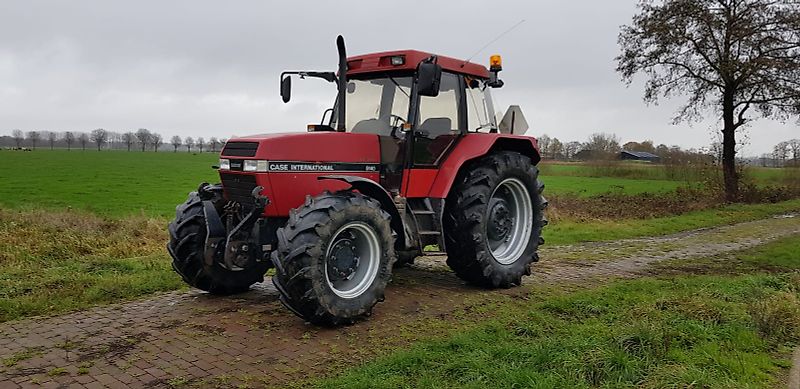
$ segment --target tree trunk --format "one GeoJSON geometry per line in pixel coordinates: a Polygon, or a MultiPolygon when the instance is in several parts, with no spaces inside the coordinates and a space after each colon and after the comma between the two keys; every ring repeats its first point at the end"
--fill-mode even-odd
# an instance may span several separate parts
{"type": "Polygon", "coordinates": [[[736,169],[736,161],[735,157],[736,151],[736,142],[735,137],[736,125],[734,115],[734,96],[733,91],[729,92],[725,91],[723,98],[723,115],[724,127],[722,131],[723,135],[723,148],[722,159],[724,183],[726,200],[730,202],[738,201],[739,183],[739,178],[736,169]]]}

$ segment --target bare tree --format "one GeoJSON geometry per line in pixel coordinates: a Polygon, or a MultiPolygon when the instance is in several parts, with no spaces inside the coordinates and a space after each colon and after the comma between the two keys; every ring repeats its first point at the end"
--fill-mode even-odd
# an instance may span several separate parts
{"type": "Polygon", "coordinates": [[[634,151],[656,153],[656,149],[652,140],[647,140],[640,143],[634,141],[628,142],[623,145],[623,150],[634,151]]]}
{"type": "Polygon", "coordinates": [[[127,132],[123,134],[122,135],[122,142],[126,145],[128,153],[129,151],[130,153],[133,143],[135,143],[137,138],[135,134],[132,132],[127,132]]]}
{"type": "Polygon", "coordinates": [[[592,151],[605,158],[609,158],[621,151],[620,141],[619,137],[613,134],[603,133],[593,133],[590,137],[584,148],[592,151]]]}
{"type": "Polygon", "coordinates": [[[574,158],[575,154],[576,154],[580,151],[582,146],[580,142],[574,141],[573,141],[566,143],[564,146],[564,155],[566,159],[570,160],[574,158]]]}
{"type": "Polygon", "coordinates": [[[210,147],[212,152],[216,152],[217,151],[217,147],[219,142],[217,138],[215,137],[211,137],[209,140],[209,147],[210,147]]]}
{"type": "Polygon", "coordinates": [[[109,149],[115,149],[115,144],[121,143],[122,139],[122,135],[118,133],[110,131],[108,133],[108,141],[109,149]]]}
{"type": "Polygon", "coordinates": [[[787,148],[791,151],[792,161],[792,166],[800,166],[798,163],[800,162],[800,139],[793,139],[786,142],[787,144],[787,148]]]}
{"type": "Polygon", "coordinates": [[[199,137],[196,141],[196,145],[198,148],[200,153],[202,153],[205,145],[205,141],[203,137],[199,137]]]}
{"type": "Polygon", "coordinates": [[[542,135],[536,138],[539,148],[539,149],[542,154],[541,158],[547,158],[548,154],[552,140],[547,134],[542,134],[542,135]]]}
{"type": "Polygon", "coordinates": [[[20,148],[23,140],[24,139],[24,135],[22,131],[18,129],[16,129],[12,131],[12,137],[14,141],[17,148],[20,148]]]}
{"type": "Polygon", "coordinates": [[[161,135],[157,133],[153,133],[151,136],[151,144],[153,147],[154,152],[157,152],[159,148],[163,143],[163,139],[161,135]]]}
{"type": "Polygon", "coordinates": [[[68,147],[68,152],[69,150],[70,152],[72,143],[74,143],[75,139],[75,136],[73,132],[69,131],[68,131],[64,133],[64,137],[63,138],[66,143],[68,147]]]}
{"type": "Polygon", "coordinates": [[[144,152],[146,148],[146,146],[150,143],[152,134],[151,134],[149,130],[141,128],[137,130],[136,134],[136,138],[137,138],[141,146],[141,151],[144,152]]]}
{"type": "Polygon", "coordinates": [[[40,140],[41,136],[40,132],[36,131],[31,131],[26,134],[27,138],[32,145],[32,147],[35,151],[37,142],[40,140]]]}
{"type": "Polygon", "coordinates": [[[96,144],[98,151],[100,151],[102,146],[107,142],[108,138],[108,133],[105,129],[99,128],[92,131],[90,136],[90,140],[96,144]]]}
{"type": "Polygon", "coordinates": [[[194,145],[194,139],[191,137],[186,137],[183,143],[186,145],[188,153],[189,152],[191,152],[191,149],[194,145]]]}
{"type": "Polygon", "coordinates": [[[53,131],[49,131],[45,134],[50,146],[51,151],[52,150],[54,149],[54,145],[58,137],[57,133],[53,131]]]}
{"type": "Polygon", "coordinates": [[[553,138],[550,145],[549,150],[550,155],[551,159],[556,160],[562,157],[564,145],[562,143],[558,138],[553,138]]]}
{"type": "Polygon", "coordinates": [[[788,142],[781,142],[774,146],[773,151],[773,158],[778,162],[780,166],[785,166],[785,164],[789,154],[788,142]]]}
{"type": "Polygon", "coordinates": [[[177,152],[177,148],[178,148],[182,145],[182,141],[180,137],[176,135],[171,138],[171,143],[174,148],[174,152],[177,152]]]}
{"type": "Polygon", "coordinates": [[[89,142],[89,135],[85,133],[81,132],[79,136],[78,135],[78,140],[81,145],[83,151],[84,150],[85,152],[86,146],[89,142]]]}
{"type": "Polygon", "coordinates": [[[688,95],[688,101],[674,121],[699,119],[703,112],[711,111],[722,116],[723,154],[722,158],[726,197],[730,202],[738,198],[739,178],[736,168],[736,131],[755,117],[786,119],[800,114],[800,7],[795,0],[642,0],[639,5],[640,13],[634,17],[632,25],[623,27],[619,39],[622,52],[617,58],[619,71],[626,82],[631,83],[636,74],[642,73],[648,76],[644,97],[646,102],[656,102],[661,97],[669,98],[675,95],[688,95]]]}

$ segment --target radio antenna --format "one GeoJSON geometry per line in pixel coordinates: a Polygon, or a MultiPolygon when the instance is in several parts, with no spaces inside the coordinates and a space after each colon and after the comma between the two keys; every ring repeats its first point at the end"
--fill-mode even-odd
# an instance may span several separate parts
{"type": "Polygon", "coordinates": [[[511,27],[500,34],[492,40],[483,46],[476,52],[473,54],[466,60],[462,63],[460,67],[464,67],[469,61],[479,54],[489,46],[494,43],[526,21],[524,18],[517,23],[511,27]]]}

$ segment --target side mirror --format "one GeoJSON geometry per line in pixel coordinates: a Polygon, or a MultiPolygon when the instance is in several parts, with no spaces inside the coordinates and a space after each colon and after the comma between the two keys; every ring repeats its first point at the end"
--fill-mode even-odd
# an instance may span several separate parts
{"type": "Polygon", "coordinates": [[[280,91],[281,96],[284,103],[288,103],[290,101],[291,95],[291,77],[287,75],[286,77],[281,80],[280,91]]]}
{"type": "Polygon", "coordinates": [[[432,61],[424,61],[419,64],[417,72],[417,88],[420,96],[435,97],[439,94],[442,69],[440,65],[432,61]]]}

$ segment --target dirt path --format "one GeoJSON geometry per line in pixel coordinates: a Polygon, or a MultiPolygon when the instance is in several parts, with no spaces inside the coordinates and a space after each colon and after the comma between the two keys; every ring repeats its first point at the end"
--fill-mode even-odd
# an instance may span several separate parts
{"type": "MultiPolygon", "coordinates": [[[[382,350],[399,347],[417,338],[431,335],[426,323],[447,318],[452,314],[463,311],[467,303],[499,295],[522,296],[527,288],[488,292],[466,286],[445,268],[443,257],[426,257],[411,268],[399,269],[386,295],[386,303],[379,305],[369,321],[338,329],[323,329],[308,325],[292,315],[276,301],[276,292],[269,281],[243,295],[223,298],[210,296],[196,291],[168,293],[144,300],[102,307],[50,318],[35,318],[0,324],[0,388],[13,388],[33,385],[45,387],[162,387],[190,385],[231,387],[241,384],[253,387],[284,384],[314,375],[325,375],[375,355],[373,345],[380,344],[382,350]]],[[[662,237],[545,248],[533,276],[526,279],[525,284],[559,284],[647,274],[650,264],[667,259],[691,259],[740,250],[800,232],[799,216],[768,219],[662,237]]]]}

